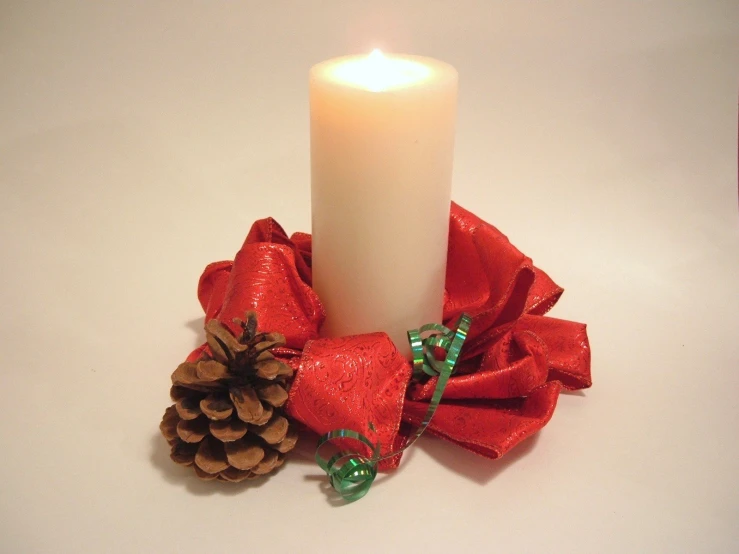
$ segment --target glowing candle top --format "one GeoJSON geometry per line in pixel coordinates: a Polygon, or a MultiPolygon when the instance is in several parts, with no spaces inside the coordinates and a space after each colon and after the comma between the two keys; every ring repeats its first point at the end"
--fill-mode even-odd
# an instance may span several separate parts
{"type": "Polygon", "coordinates": [[[441,81],[456,80],[456,70],[447,64],[434,59],[417,56],[390,54],[386,55],[376,48],[369,55],[349,56],[332,59],[317,65],[311,70],[312,78],[336,84],[372,92],[388,92],[441,81]]]}

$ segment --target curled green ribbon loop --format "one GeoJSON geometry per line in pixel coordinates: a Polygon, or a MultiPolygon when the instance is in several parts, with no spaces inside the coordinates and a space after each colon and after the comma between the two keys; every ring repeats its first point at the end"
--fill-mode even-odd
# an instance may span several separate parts
{"type": "Polygon", "coordinates": [[[319,441],[315,458],[318,464],[327,474],[332,487],[348,502],[362,498],[368,491],[377,474],[377,463],[380,447],[379,443],[375,445],[363,435],[355,431],[344,429],[332,431],[322,436],[319,441]],[[357,453],[338,452],[326,461],[319,453],[323,445],[335,439],[354,439],[372,448],[372,457],[368,458],[357,453]]]}
{"type": "Polygon", "coordinates": [[[470,327],[471,319],[467,314],[462,314],[457,323],[455,332],[439,324],[427,324],[415,330],[407,331],[413,355],[414,376],[426,375],[439,377],[422,424],[399,450],[380,456],[380,443],[375,444],[362,434],[352,430],[344,429],[335,430],[321,436],[318,443],[315,458],[317,463],[327,474],[332,487],[348,502],[360,499],[368,492],[377,474],[377,465],[380,461],[394,457],[410,447],[423,433],[429,424],[438,406],[449,378],[453,371],[470,327]],[[340,451],[327,458],[321,455],[322,447],[337,439],[350,439],[362,443],[370,448],[372,453],[369,457],[355,452],[340,451]],[[441,348],[446,352],[445,360],[438,360],[434,354],[435,349],[441,348]],[[424,333],[431,333],[425,338],[421,338],[424,333]]]}

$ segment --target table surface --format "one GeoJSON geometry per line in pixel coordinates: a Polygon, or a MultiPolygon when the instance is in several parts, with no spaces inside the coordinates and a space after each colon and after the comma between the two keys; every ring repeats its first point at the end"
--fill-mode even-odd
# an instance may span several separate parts
{"type": "Polygon", "coordinates": [[[483,551],[516,552],[735,552],[739,550],[739,449],[737,445],[739,373],[739,216],[737,206],[737,91],[739,4],[732,0],[585,2],[361,1],[273,2],[3,3],[0,7],[0,216],[2,273],[0,346],[6,359],[1,373],[0,550],[11,552],[274,552],[483,551]],[[595,387],[582,394],[564,395],[548,427],[499,461],[488,461],[431,438],[423,438],[394,475],[380,479],[365,500],[336,508],[306,448],[263,486],[230,486],[196,481],[189,471],[172,464],[157,427],[166,404],[170,371],[202,338],[202,315],[195,296],[196,281],[207,262],[232,258],[253,219],[273,215],[290,231],[310,229],[307,68],[324,58],[378,47],[438,57],[458,67],[461,81],[453,197],[495,225],[567,290],[551,315],[589,323],[595,387]]]}

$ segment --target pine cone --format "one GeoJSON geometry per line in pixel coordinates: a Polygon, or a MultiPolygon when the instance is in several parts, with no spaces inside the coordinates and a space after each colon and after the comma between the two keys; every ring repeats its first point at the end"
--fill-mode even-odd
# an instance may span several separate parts
{"type": "Polygon", "coordinates": [[[276,359],[270,349],[286,344],[284,337],[276,333],[257,333],[256,313],[248,311],[244,321],[236,320],[244,332],[238,339],[217,320],[210,320],[205,326],[207,342],[213,355],[194,362],[183,362],[172,375],[171,399],[176,402],[165,411],[160,428],[171,447],[171,458],[177,463],[192,467],[200,478],[237,482],[267,474],[283,464],[285,454],[295,446],[298,434],[282,410],[288,398],[287,390],[293,375],[292,368],[276,359]]]}

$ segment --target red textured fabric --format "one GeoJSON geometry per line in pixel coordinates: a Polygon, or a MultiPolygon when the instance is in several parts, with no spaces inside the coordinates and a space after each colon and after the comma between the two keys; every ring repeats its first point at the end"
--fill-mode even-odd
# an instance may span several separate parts
{"type": "MultiPolygon", "coordinates": [[[[411,364],[399,352],[386,333],[374,333],[333,339],[321,339],[309,342],[303,351],[291,389],[287,410],[289,415],[303,423],[320,435],[339,428],[351,429],[363,434],[375,444],[380,443],[382,455],[390,452],[400,427],[405,392],[412,372],[411,364]]],[[[351,440],[346,448],[360,449],[364,446],[351,440]]],[[[363,455],[371,454],[364,449],[363,455]]]]}
{"type": "MultiPolygon", "coordinates": [[[[488,458],[497,458],[542,428],[551,418],[561,389],[583,389],[591,386],[589,345],[585,325],[543,316],[559,299],[563,291],[527,257],[516,249],[499,230],[454,203],[451,211],[444,322],[451,325],[463,311],[474,318],[455,373],[450,379],[441,402],[428,431],[488,458]]],[[[233,328],[232,319],[253,308],[258,313],[260,330],[282,332],[288,341],[281,353],[297,371],[287,406],[289,414],[319,434],[342,428],[353,429],[380,443],[384,453],[401,442],[398,433],[401,420],[419,426],[425,413],[437,379],[409,384],[411,368],[384,333],[316,340],[326,313],[311,286],[311,235],[296,233],[289,237],[273,219],[256,221],[234,261],[209,264],[199,282],[198,297],[208,320],[214,317],[233,328]]],[[[197,359],[205,349],[200,346],[187,359],[197,359]]],[[[385,468],[398,466],[399,457],[384,464],[385,468]]]]}
{"type": "Polygon", "coordinates": [[[237,333],[238,329],[233,322],[233,318],[242,318],[247,310],[255,310],[258,314],[259,328],[268,332],[277,331],[285,335],[288,348],[302,349],[307,341],[318,338],[318,331],[325,318],[325,313],[316,293],[310,287],[311,269],[306,259],[310,260],[310,251],[301,240],[302,247],[296,246],[274,220],[270,218],[254,223],[241,249],[237,254],[233,262],[220,262],[208,265],[199,281],[198,297],[207,319],[216,318],[237,333]]]}
{"type": "MultiPolygon", "coordinates": [[[[520,397],[504,400],[460,404],[442,403],[437,410],[429,426],[427,431],[483,456],[494,459],[503,455],[516,445],[537,432],[550,420],[556,405],[561,386],[559,382],[555,381],[540,386],[532,391],[525,397],[520,397]]],[[[408,400],[405,405],[403,418],[414,425],[420,425],[427,408],[427,404],[408,400]]]]}

